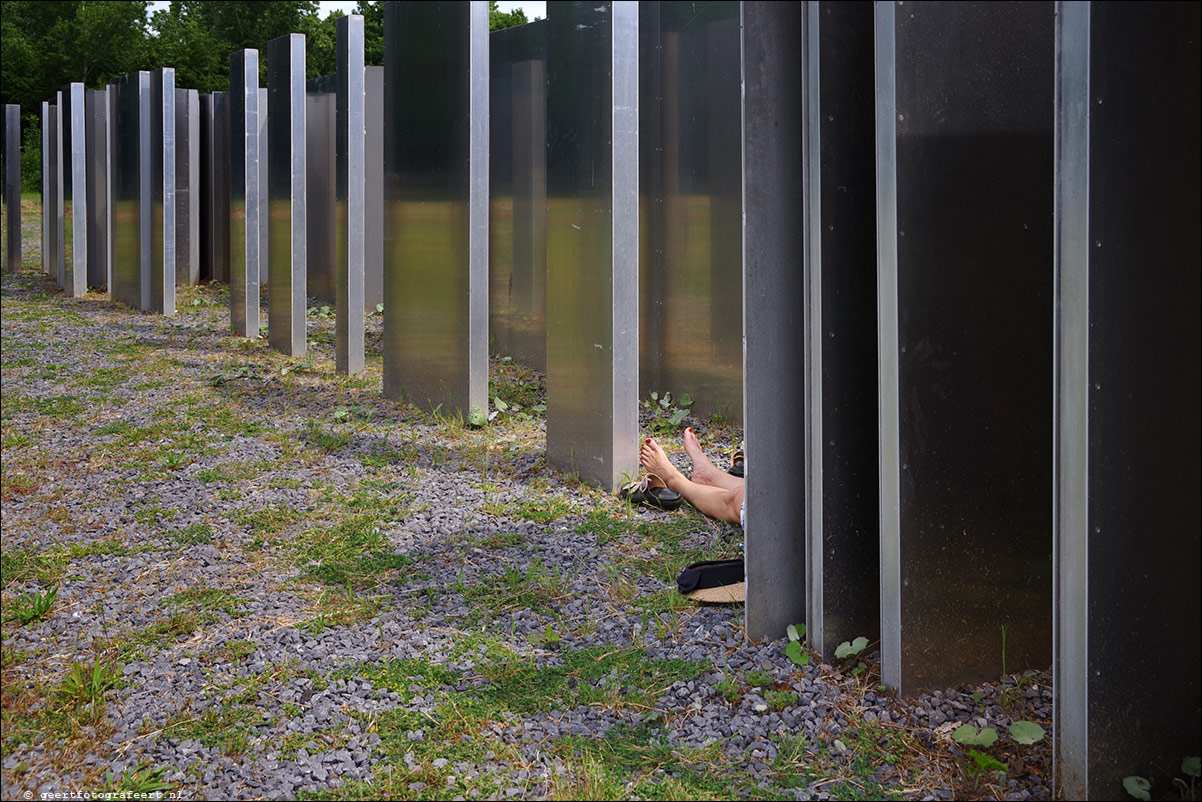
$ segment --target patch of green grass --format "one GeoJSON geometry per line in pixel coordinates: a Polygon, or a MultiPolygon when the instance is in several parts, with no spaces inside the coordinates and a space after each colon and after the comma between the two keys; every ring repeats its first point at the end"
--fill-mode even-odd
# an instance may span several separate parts
{"type": "Polygon", "coordinates": [[[562,664],[539,668],[533,660],[497,649],[477,668],[489,684],[477,692],[481,700],[509,711],[534,714],[559,709],[567,710],[582,706],[598,705],[608,709],[648,709],[675,682],[692,680],[710,667],[710,662],[648,658],[644,649],[633,647],[598,647],[562,653],[562,664]]]}
{"type": "Polygon", "coordinates": [[[373,514],[349,516],[346,520],[332,526],[310,529],[294,538],[292,543],[302,575],[333,587],[359,589],[377,586],[388,574],[402,569],[414,562],[410,556],[393,552],[386,538],[380,531],[379,518],[373,514]]]}
{"type": "Polygon", "coordinates": [[[520,533],[493,533],[477,541],[482,547],[498,549],[501,548],[516,547],[525,543],[528,539],[527,535],[520,533]]]}
{"type": "Polygon", "coordinates": [[[343,592],[323,591],[318,597],[314,616],[299,624],[298,628],[313,634],[320,634],[328,629],[347,626],[370,619],[379,613],[384,606],[383,597],[358,595],[350,588],[343,592]]]}
{"type": "Polygon", "coordinates": [[[527,608],[543,614],[550,614],[552,605],[572,596],[557,568],[549,569],[536,557],[523,570],[507,565],[501,574],[487,578],[479,583],[462,588],[462,593],[471,610],[469,617],[473,621],[496,616],[508,610],[527,608]]]}
{"type": "Polygon", "coordinates": [[[572,513],[572,508],[566,501],[552,497],[535,499],[527,498],[517,501],[503,504],[487,503],[481,509],[491,514],[513,518],[517,518],[538,523],[548,523],[562,518],[572,513]]]}
{"type": "MultiPolygon", "coordinates": [[[[249,527],[251,533],[263,538],[269,538],[279,534],[303,518],[304,513],[297,509],[280,505],[269,505],[257,508],[248,508],[234,511],[228,517],[233,522],[249,527]]],[[[241,496],[240,491],[235,490],[237,497],[241,496]]]]}
{"type": "Polygon", "coordinates": [[[80,417],[90,405],[83,399],[69,395],[58,395],[33,400],[29,402],[29,408],[44,416],[59,419],[72,419],[80,417]]]}
{"type": "Polygon", "coordinates": [[[337,451],[351,442],[352,436],[333,427],[328,429],[316,420],[308,420],[301,434],[302,439],[322,451],[329,453],[337,451]]]}
{"type": "Polygon", "coordinates": [[[217,648],[207,650],[200,655],[199,660],[202,664],[209,664],[221,661],[232,664],[241,663],[258,649],[258,645],[252,642],[237,639],[226,641],[217,648]]]}
{"type": "Polygon", "coordinates": [[[434,691],[443,686],[453,686],[460,680],[460,673],[454,669],[420,658],[401,659],[387,658],[377,663],[359,663],[353,666],[339,670],[334,678],[361,679],[370,681],[377,692],[387,692],[410,693],[410,685],[417,685],[424,689],[434,691]]]}
{"type": "Polygon", "coordinates": [[[32,444],[33,440],[32,436],[24,433],[13,431],[4,433],[0,446],[6,449],[18,449],[23,448],[32,444]]]}
{"type": "Polygon", "coordinates": [[[214,588],[201,584],[175,594],[163,600],[164,607],[173,607],[212,612],[222,612],[231,617],[241,617],[247,614],[242,608],[246,604],[245,600],[237,598],[229,590],[214,588]]]}
{"type": "Polygon", "coordinates": [[[586,515],[584,521],[576,527],[579,534],[592,534],[597,536],[599,544],[604,545],[616,539],[621,539],[627,537],[635,530],[636,526],[633,522],[621,516],[612,514],[606,510],[593,510],[586,515]]]}
{"type": "Polygon", "coordinates": [[[188,545],[213,542],[213,529],[211,525],[206,523],[189,524],[183,529],[168,530],[167,533],[172,539],[181,544],[188,545]]]}
{"type": "Polygon", "coordinates": [[[139,659],[150,650],[168,647],[172,643],[192,635],[202,624],[212,620],[212,616],[202,616],[191,609],[173,614],[168,617],[122,635],[101,641],[100,645],[115,651],[119,660],[129,662],[139,659]]]}
{"type": "Polygon", "coordinates": [[[214,483],[234,483],[253,478],[257,474],[253,467],[241,463],[225,463],[197,471],[194,475],[197,480],[205,484],[214,483]]]}
{"type": "Polygon", "coordinates": [[[130,378],[131,370],[125,367],[97,367],[89,370],[86,375],[74,382],[74,386],[106,390],[113,389],[122,385],[130,378]]]}

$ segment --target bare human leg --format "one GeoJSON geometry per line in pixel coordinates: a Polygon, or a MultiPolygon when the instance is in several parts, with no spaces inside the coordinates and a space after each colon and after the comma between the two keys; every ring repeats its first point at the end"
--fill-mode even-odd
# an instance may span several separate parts
{"type": "Polygon", "coordinates": [[[716,466],[704,453],[696,436],[690,427],[685,430],[683,437],[684,450],[693,463],[693,471],[690,478],[694,483],[719,487],[729,490],[743,487],[743,479],[729,474],[716,466]]]}
{"type": "Polygon", "coordinates": [[[728,488],[702,484],[686,478],[672,464],[661,446],[653,438],[647,438],[640,448],[640,462],[649,472],[657,475],[671,488],[682,494],[685,500],[708,516],[739,525],[744,493],[743,481],[735,477],[729,477],[738,483],[736,487],[728,488]]]}

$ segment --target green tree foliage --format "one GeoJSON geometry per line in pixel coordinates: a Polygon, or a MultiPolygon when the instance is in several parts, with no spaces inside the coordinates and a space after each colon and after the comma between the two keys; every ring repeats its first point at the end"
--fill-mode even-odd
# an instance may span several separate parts
{"type": "Polygon", "coordinates": [[[510,12],[502,12],[498,10],[498,4],[497,0],[490,0],[489,5],[489,32],[524,24],[528,22],[525,13],[522,9],[516,9],[510,12]]]}

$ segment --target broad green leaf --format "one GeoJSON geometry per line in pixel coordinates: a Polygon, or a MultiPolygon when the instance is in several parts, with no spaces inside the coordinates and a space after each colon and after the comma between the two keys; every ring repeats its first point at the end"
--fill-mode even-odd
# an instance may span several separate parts
{"type": "Polygon", "coordinates": [[[1133,798],[1147,802],[1151,799],[1149,792],[1151,787],[1150,783],[1145,777],[1132,775],[1128,776],[1123,779],[1123,785],[1128,794],[1133,798]]]}
{"type": "Polygon", "coordinates": [[[851,654],[851,646],[850,642],[844,641],[837,646],[835,653],[836,658],[842,659],[851,654]]]}
{"type": "Polygon", "coordinates": [[[952,733],[952,738],[959,744],[988,747],[994,744],[998,738],[995,728],[987,727],[978,730],[974,725],[965,723],[958,728],[952,733]]]}
{"type": "Polygon", "coordinates": [[[1196,778],[1200,776],[1200,756],[1193,756],[1184,758],[1181,765],[1182,772],[1188,776],[1196,778]]]}
{"type": "Polygon", "coordinates": [[[474,427],[480,427],[485,425],[488,421],[486,413],[478,406],[474,406],[469,413],[467,420],[468,425],[474,427]]]}
{"type": "Polygon", "coordinates": [[[1033,744],[1043,739],[1045,735],[1045,731],[1043,727],[1036,723],[1029,721],[1020,721],[1012,722],[1010,726],[1010,732],[1012,737],[1017,743],[1024,744],[1033,744]]]}
{"type": "Polygon", "coordinates": [[[790,641],[796,641],[801,640],[796,626],[791,624],[787,628],[787,635],[790,641]]]}
{"type": "Polygon", "coordinates": [[[809,654],[802,650],[800,642],[792,639],[785,649],[786,656],[790,658],[795,664],[802,666],[808,665],[810,660],[809,654]]]}
{"type": "Polygon", "coordinates": [[[686,407],[691,406],[692,402],[691,396],[687,393],[683,393],[681,396],[679,401],[680,405],[686,407]]]}

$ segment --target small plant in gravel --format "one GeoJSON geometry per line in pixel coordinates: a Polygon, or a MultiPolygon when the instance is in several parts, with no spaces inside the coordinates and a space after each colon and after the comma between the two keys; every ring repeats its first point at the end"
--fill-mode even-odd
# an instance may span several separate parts
{"type": "Polygon", "coordinates": [[[58,701],[60,710],[76,713],[82,712],[92,721],[99,720],[103,712],[107,693],[118,686],[121,675],[121,665],[114,663],[104,662],[97,660],[89,666],[82,663],[75,663],[67,674],[52,692],[52,696],[58,701]]]}
{"type": "Polygon", "coordinates": [[[790,625],[787,628],[788,642],[785,649],[786,656],[798,666],[804,667],[810,664],[810,655],[805,651],[802,639],[806,631],[805,624],[790,625]]]}
{"type": "Polygon", "coordinates": [[[59,587],[55,585],[43,592],[25,593],[8,607],[13,618],[17,619],[23,625],[39,620],[45,616],[51,609],[57,597],[59,587]]]}
{"type": "Polygon", "coordinates": [[[673,404],[671,392],[664,392],[662,398],[658,392],[651,392],[648,399],[641,402],[648,415],[646,426],[653,434],[660,435],[668,434],[675,431],[689,414],[693,400],[688,393],[682,394],[679,399],[679,405],[673,404]]]}
{"type": "Polygon", "coordinates": [[[145,764],[140,764],[137,768],[124,770],[119,777],[113,778],[111,771],[106,771],[104,781],[104,793],[114,795],[108,798],[147,798],[154,794],[174,790],[174,785],[163,780],[167,767],[153,768],[145,764]]]}

